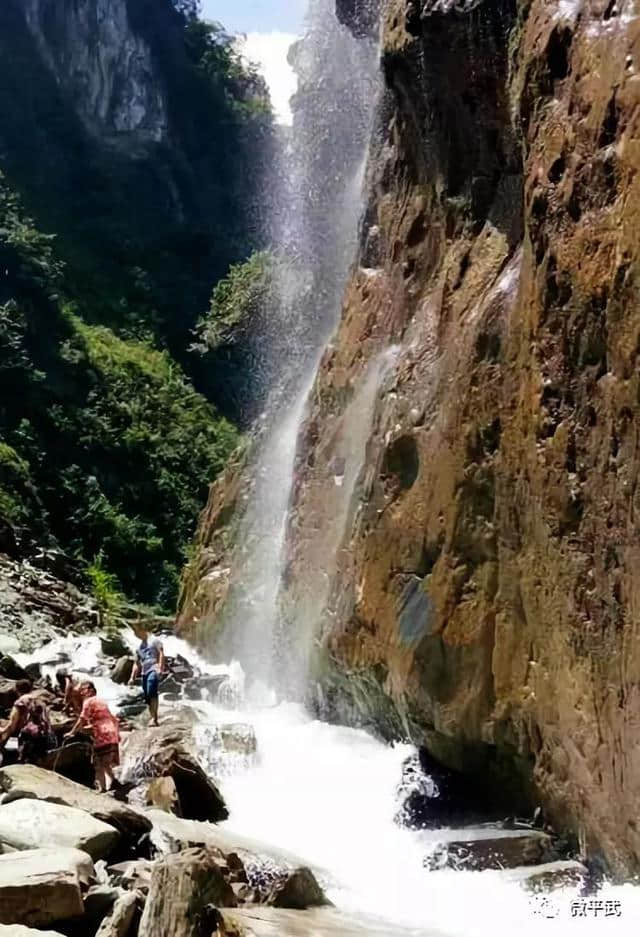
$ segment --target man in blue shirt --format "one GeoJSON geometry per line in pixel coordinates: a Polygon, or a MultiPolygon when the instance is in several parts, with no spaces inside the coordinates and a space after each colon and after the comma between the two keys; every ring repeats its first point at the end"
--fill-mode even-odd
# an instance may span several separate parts
{"type": "Polygon", "coordinates": [[[136,653],[136,658],[130,680],[132,685],[141,673],[142,687],[151,717],[151,721],[154,726],[158,726],[158,699],[159,675],[164,672],[165,664],[164,649],[159,639],[152,637],[142,623],[135,623],[133,627],[134,632],[141,642],[136,653]]]}

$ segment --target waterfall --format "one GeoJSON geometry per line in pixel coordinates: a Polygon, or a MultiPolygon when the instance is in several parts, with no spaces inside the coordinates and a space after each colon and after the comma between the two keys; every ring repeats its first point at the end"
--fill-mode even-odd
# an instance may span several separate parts
{"type": "Polygon", "coordinates": [[[270,312],[271,322],[261,350],[273,387],[262,422],[258,454],[254,462],[252,488],[240,526],[230,594],[224,616],[221,645],[225,653],[239,660],[253,683],[271,688],[276,680],[278,605],[288,508],[294,480],[296,446],[309,395],[323,351],[339,320],[344,291],[356,250],[369,143],[380,82],[378,45],[370,40],[358,39],[336,21],[334,0],[311,0],[304,37],[288,53],[300,83],[292,104],[294,119],[290,138],[282,148],[283,165],[274,167],[274,185],[278,184],[280,210],[272,224],[272,252],[275,257],[277,303],[270,312]]]}

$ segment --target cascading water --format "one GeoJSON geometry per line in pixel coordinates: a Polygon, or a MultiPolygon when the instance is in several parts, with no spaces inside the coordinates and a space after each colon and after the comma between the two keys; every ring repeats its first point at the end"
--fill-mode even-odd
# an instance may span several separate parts
{"type": "Polygon", "coordinates": [[[283,669],[274,667],[277,640],[278,594],[282,572],[287,513],[293,483],[296,447],[307,401],[324,348],[338,322],[344,290],[357,245],[358,224],[363,208],[363,183],[379,83],[378,50],[375,43],[356,39],[336,21],[333,0],[313,0],[308,13],[305,36],[289,53],[300,83],[293,104],[294,119],[291,140],[283,150],[284,168],[274,174],[286,178],[284,208],[273,224],[276,299],[263,350],[275,383],[264,418],[249,500],[241,523],[219,649],[226,657],[239,659],[255,687],[273,687],[283,669]]]}
{"type": "MultiPolygon", "coordinates": [[[[201,762],[218,776],[231,816],[223,827],[231,842],[242,842],[258,854],[292,857],[311,866],[337,909],[330,912],[327,926],[314,926],[311,911],[302,929],[288,932],[323,937],[440,937],[510,937],[515,930],[524,937],[540,937],[549,933],[610,934],[632,937],[640,919],[640,889],[633,886],[605,886],[595,898],[584,898],[602,904],[602,915],[574,916],[572,910],[582,906],[578,886],[563,886],[549,895],[530,895],[518,882],[524,870],[484,871],[427,871],[423,859],[453,831],[412,832],[394,822],[402,763],[413,749],[407,745],[387,746],[358,730],[328,725],[312,719],[300,705],[289,703],[257,708],[242,700],[242,676],[238,668],[210,664],[179,638],[163,637],[168,656],[183,655],[201,674],[227,674],[227,706],[217,699],[161,699],[161,720],[184,718],[186,709],[193,712],[201,762]],[[244,759],[231,752],[221,756],[214,743],[220,724],[252,725],[257,742],[256,758],[244,759]]],[[[34,655],[15,655],[21,665],[38,660],[48,676],[64,661],[79,675],[90,675],[100,693],[114,708],[124,704],[131,690],[113,683],[97,636],[67,638],[43,647],[34,655]]],[[[122,635],[133,649],[136,643],[132,631],[122,635]]],[[[482,835],[483,830],[464,830],[464,836],[482,835]]]]}

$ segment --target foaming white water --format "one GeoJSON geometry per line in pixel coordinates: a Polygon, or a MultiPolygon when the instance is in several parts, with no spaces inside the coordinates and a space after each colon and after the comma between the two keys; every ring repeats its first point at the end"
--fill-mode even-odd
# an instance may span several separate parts
{"type": "Polygon", "coordinates": [[[298,705],[282,704],[270,710],[231,713],[207,707],[209,719],[230,718],[253,723],[258,741],[259,762],[246,771],[225,779],[224,791],[231,813],[226,825],[236,832],[275,844],[306,859],[321,875],[328,894],[337,907],[354,915],[363,913],[420,934],[447,934],[456,937],[512,936],[515,928],[522,937],[558,932],[635,934],[640,920],[640,889],[633,886],[607,887],[595,900],[621,902],[622,916],[572,917],[572,902],[579,898],[577,888],[563,888],[544,899],[534,898],[520,886],[511,872],[426,871],[422,859],[443,837],[442,832],[419,833],[399,828],[393,820],[397,808],[396,793],[403,761],[413,751],[409,745],[386,746],[364,732],[312,721],[298,705]]]}
{"type": "MultiPolygon", "coordinates": [[[[580,899],[576,888],[564,888],[546,896],[532,897],[518,884],[516,871],[427,871],[422,861],[438,842],[450,837],[449,831],[413,832],[397,827],[393,819],[398,806],[396,796],[403,760],[413,751],[409,745],[386,746],[362,731],[316,722],[299,705],[253,706],[247,702],[235,710],[205,700],[174,703],[161,700],[161,720],[173,706],[191,706],[199,717],[196,732],[203,764],[219,762],[220,753],[212,752],[212,741],[220,724],[245,723],[254,727],[258,752],[256,760],[231,756],[218,779],[230,810],[229,829],[296,855],[314,868],[337,908],[392,935],[471,937],[538,937],[555,933],[636,935],[640,921],[640,886],[606,886],[598,895],[580,899]]],[[[20,655],[20,660],[54,661],[58,653],[68,654],[75,673],[90,672],[102,695],[116,704],[128,691],[111,683],[97,637],[69,638],[45,646],[35,655],[20,655]]],[[[219,673],[225,669],[207,663],[183,641],[167,636],[164,647],[169,655],[181,654],[202,672],[219,673]]],[[[242,686],[241,669],[235,663],[230,676],[238,694],[242,686]]],[[[128,631],[127,644],[136,640],[128,631]]]]}

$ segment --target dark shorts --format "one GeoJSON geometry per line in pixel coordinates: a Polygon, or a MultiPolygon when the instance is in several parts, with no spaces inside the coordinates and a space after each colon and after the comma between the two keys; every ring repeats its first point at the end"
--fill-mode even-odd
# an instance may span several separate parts
{"type": "Polygon", "coordinates": [[[159,680],[157,672],[154,671],[142,676],[142,687],[146,702],[148,703],[157,698],[158,694],[159,680]]]}

